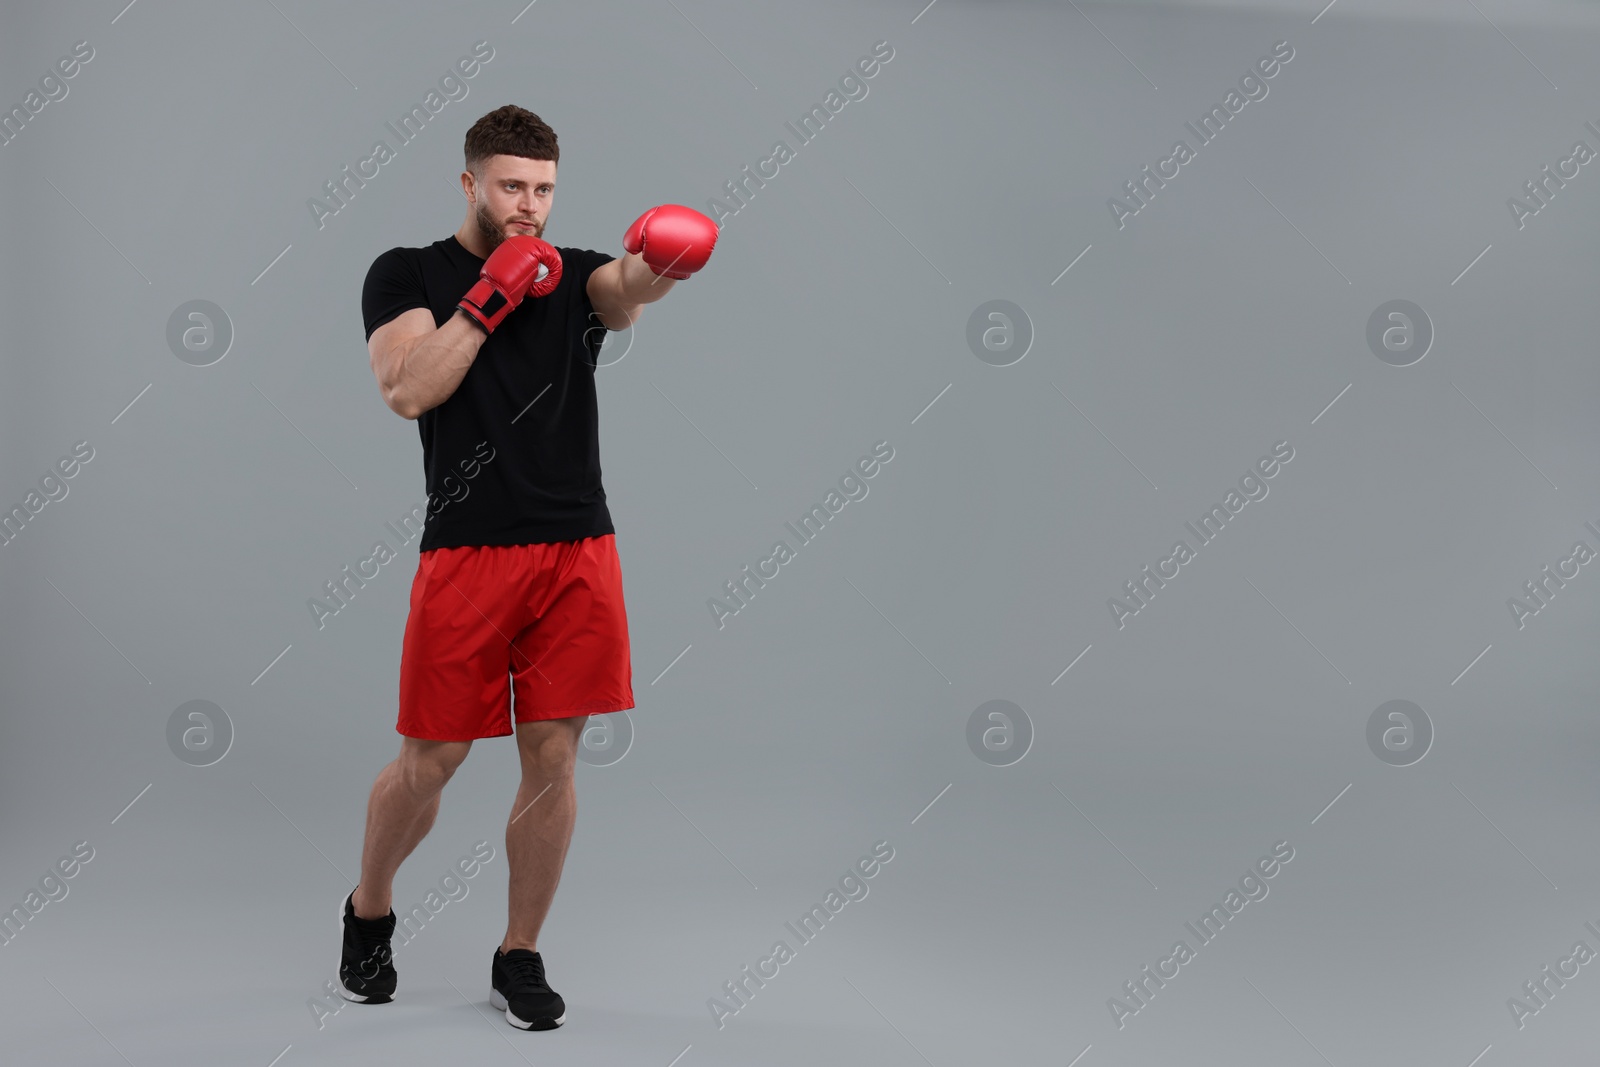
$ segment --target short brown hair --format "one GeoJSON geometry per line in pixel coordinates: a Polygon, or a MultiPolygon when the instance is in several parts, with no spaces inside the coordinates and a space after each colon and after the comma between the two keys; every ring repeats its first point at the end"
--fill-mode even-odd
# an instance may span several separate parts
{"type": "Polygon", "coordinates": [[[465,134],[464,149],[466,168],[477,177],[481,177],[483,165],[490,156],[504,154],[559,163],[559,147],[556,132],[537,115],[516,105],[507,104],[480,117],[465,134]]]}

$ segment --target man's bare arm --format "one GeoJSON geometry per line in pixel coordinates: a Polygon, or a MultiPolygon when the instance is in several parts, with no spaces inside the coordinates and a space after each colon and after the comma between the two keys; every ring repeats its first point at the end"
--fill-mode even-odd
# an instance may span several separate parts
{"type": "Polygon", "coordinates": [[[643,305],[660,300],[677,284],[674,279],[657,275],[644,263],[642,255],[635,253],[611,261],[592,271],[587,284],[586,291],[598,317],[606,329],[615,331],[630,328],[642,312],[643,305]]]}
{"type": "Polygon", "coordinates": [[[370,362],[385,403],[400,416],[412,420],[451,397],[470,368],[488,335],[459,309],[442,326],[435,328],[432,312],[422,307],[408,310],[375,331],[369,340],[370,362]]]}

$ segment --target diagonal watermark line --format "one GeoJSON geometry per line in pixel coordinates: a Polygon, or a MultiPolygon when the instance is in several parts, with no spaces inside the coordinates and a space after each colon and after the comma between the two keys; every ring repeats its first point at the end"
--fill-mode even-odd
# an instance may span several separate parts
{"type": "Polygon", "coordinates": [[[667,275],[681,258],[691,250],[687,247],[659,272],[655,272],[653,267],[649,268],[656,275],[650,282],[651,285],[657,284],[661,279],[667,275]]]}
{"type": "Polygon", "coordinates": [[[701,835],[729,864],[734,869],[755,889],[759,889],[729,857],[688,817],[686,813],[662,791],[651,781],[650,783],[663,798],[667,800],[670,805],[701,835]]]}
{"type": "Polygon", "coordinates": [[[1509,839],[1489,817],[1452,781],[1451,785],[1489,824],[1513,849],[1555,889],[1559,892],[1559,887],[1513,842],[1509,839]]]}
{"type": "Polygon", "coordinates": [[[1310,421],[1313,426],[1322,416],[1352,387],[1353,382],[1345,387],[1326,407],[1315,417],[1310,421]]]}
{"type": "Polygon", "coordinates": [[[1329,1066],[1333,1067],[1332,1061],[1317,1048],[1304,1033],[1277,1008],[1249,979],[1244,979],[1280,1017],[1319,1055],[1329,1066]]]}
{"type": "Polygon", "coordinates": [[[153,684],[149,678],[97,627],[67,596],[46,577],[41,575],[84,620],[131,666],[146,680],[147,684],[153,684]]]}
{"type": "Polygon", "coordinates": [[[919,419],[953,386],[953,382],[949,384],[936,396],[929,403],[918,415],[911,420],[912,425],[919,419]]]}
{"type": "Polygon", "coordinates": [[[652,387],[677,410],[680,415],[720,454],[754,489],[759,489],[730,458],[703,432],[675,402],[651,382],[652,387]]]}
{"type": "Polygon", "coordinates": [[[275,1066],[292,1047],[292,1043],[285,1047],[274,1060],[269,1063],[266,1067],[275,1067],[275,1066]]]}
{"type": "Polygon", "coordinates": [[[911,20],[911,24],[915,24],[918,19],[930,9],[938,0],[932,0],[911,20]]]}
{"type": "Polygon", "coordinates": [[[1257,186],[1246,177],[1245,179],[1251,186],[1301,237],[1342,277],[1346,280],[1348,284],[1353,284],[1349,278],[1293,223],[1257,186]]]}
{"type": "Polygon", "coordinates": [[[687,652],[692,648],[692,642],[684,648],[650,683],[652,685],[656,684],[687,652]]]}
{"type": "Polygon", "coordinates": [[[1110,38],[1106,35],[1090,20],[1073,0],[1068,0],[1074,8],[1091,26],[1126,61],[1150,84],[1153,89],[1158,91],[1158,87],[1135,63],[1112,42],[1110,38]]]}
{"type": "Polygon", "coordinates": [[[1474,666],[1483,655],[1492,648],[1492,643],[1486,646],[1456,677],[1450,684],[1453,686],[1457,682],[1474,666]]]}
{"type": "Polygon", "coordinates": [[[666,1066],[668,1067],[674,1067],[692,1047],[692,1043],[686,1045],[684,1049],[666,1066]]]}
{"type": "Polygon", "coordinates": [[[111,420],[111,424],[115,424],[144,394],[153,386],[153,381],[145,387],[126,407],[115,417],[111,420]]]}
{"type": "Polygon", "coordinates": [[[285,246],[285,248],[250,282],[251,287],[262,278],[292,247],[292,243],[285,246]]]}
{"type": "Polygon", "coordinates": [[[867,596],[846,577],[845,579],[874,609],[906,642],[946,680],[947,684],[953,684],[949,678],[903,633],[867,596]]]}
{"type": "Polygon", "coordinates": [[[1311,647],[1331,666],[1346,680],[1347,684],[1351,684],[1350,679],[1324,654],[1310,640],[1284,613],[1279,610],[1273,602],[1246,577],[1245,579],[1272,608],[1276,612],[1305,640],[1307,644],[1311,647]]]}
{"type": "Polygon", "coordinates": [[[1527,461],[1530,466],[1555,489],[1559,491],[1557,486],[1533,463],[1531,459],[1494,424],[1488,417],[1452,380],[1452,387],[1466,399],[1491,427],[1527,461]]]}
{"type": "Polygon", "coordinates": [[[292,643],[285,647],[272,662],[267,665],[256,677],[250,684],[252,686],[262,678],[292,647],[292,643]]]}
{"type": "Polygon", "coordinates": [[[953,782],[947,784],[922,810],[919,814],[910,821],[914,825],[944,794],[953,784],[953,782]]]}
{"type": "Polygon", "coordinates": [[[759,91],[759,87],[709,38],[678,6],[673,0],[667,0],[671,5],[711,47],[751,85],[753,89],[759,91]]]}
{"type": "Polygon", "coordinates": [[[1485,247],[1451,283],[1452,286],[1462,278],[1482,257],[1492,247],[1492,243],[1485,247]]]}
{"type": "Polygon", "coordinates": [[[1310,821],[1313,825],[1353,786],[1353,782],[1342,789],[1336,797],[1326,805],[1318,815],[1310,821]]]}
{"type": "Polygon", "coordinates": [[[933,1067],[932,1062],[900,1029],[852,982],[846,976],[845,981],[867,1002],[872,1009],[906,1041],[929,1066],[933,1067]]]}
{"type": "Polygon", "coordinates": [[[1066,1067],[1074,1067],[1092,1047],[1092,1044],[1085,1047],[1066,1067]]]}
{"type": "Polygon", "coordinates": [[[354,889],[357,884],[349,878],[326,855],[269,797],[252,780],[251,785],[296,831],[321,856],[354,889]]]}
{"type": "Polygon", "coordinates": [[[1466,1067],[1474,1067],[1492,1047],[1492,1043],[1489,1043],[1466,1067]]]}
{"type": "Polygon", "coordinates": [[[1159,491],[1158,487],[1144,473],[1090,418],[1052,381],[1052,386],[1104,439],[1143,477],[1152,488],[1159,491]]]}
{"type": "Polygon", "coordinates": [[[1338,0],[1329,0],[1329,3],[1311,20],[1311,24],[1315,24],[1338,0]]]}
{"type": "Polygon", "coordinates": [[[553,382],[547,384],[534,399],[529,402],[511,421],[512,424],[519,420],[538,400],[552,387],[553,382]]]}
{"type": "Polygon", "coordinates": [[[538,0],[529,0],[529,2],[510,22],[514,25],[538,0]]]}
{"type": "Polygon", "coordinates": [[[1072,662],[1068,664],[1066,668],[1051,681],[1051,686],[1057,683],[1092,647],[1092,643],[1084,648],[1072,662]]]}
{"type": "Polygon", "coordinates": [[[153,781],[145,787],[122,810],[119,814],[110,821],[113,826],[133,805],[139,799],[153,786],[153,781]]]}
{"type": "Polygon", "coordinates": [[[111,21],[113,25],[138,1],[136,0],[130,0],[126,7],[121,10],[111,21]]]}
{"type": "Polygon", "coordinates": [[[865,195],[849,178],[843,178],[893,229],[943,278],[947,281],[947,284],[953,284],[949,278],[915,244],[865,195]]]}
{"type": "Polygon", "coordinates": [[[1482,11],[1473,0],[1466,1],[1479,13],[1490,26],[1528,62],[1553,89],[1559,91],[1559,89],[1529,57],[1506,36],[1482,11]]]}
{"type": "Polygon", "coordinates": [[[272,0],[266,0],[291,26],[334,69],[351,85],[352,89],[359,91],[357,87],[331,59],[305,34],[299,28],[272,0]]]}
{"type": "Polygon", "coordinates": [[[84,1021],[89,1024],[101,1038],[116,1051],[119,1056],[132,1067],[133,1063],[77,1006],[53,981],[46,977],[46,981],[51,985],[84,1021]]]}
{"type": "Polygon", "coordinates": [[[1092,244],[1089,244],[1079,253],[1077,257],[1062,270],[1050,284],[1053,286],[1057,282],[1080,260],[1086,252],[1092,248],[1092,244]]]}
{"type": "Polygon", "coordinates": [[[119,255],[149,284],[153,284],[149,278],[95,225],[66,195],[47,178],[43,179],[80,215],[119,255]]]}
{"type": "Polygon", "coordinates": [[[355,489],[359,492],[359,489],[316,444],[296,426],[283,411],[263,392],[251,382],[252,387],[278,412],[313,449],[355,489]]]}
{"type": "Polygon", "coordinates": [[[546,786],[534,799],[510,820],[513,825],[518,818],[528,810],[553,786],[554,782],[549,782],[546,786]]]}
{"type": "Polygon", "coordinates": [[[1159,891],[1159,887],[1097,826],[1068,795],[1063,792],[1052,780],[1051,785],[1059,794],[1063,796],[1096,832],[1134,868],[1153,888],[1159,891]]]}

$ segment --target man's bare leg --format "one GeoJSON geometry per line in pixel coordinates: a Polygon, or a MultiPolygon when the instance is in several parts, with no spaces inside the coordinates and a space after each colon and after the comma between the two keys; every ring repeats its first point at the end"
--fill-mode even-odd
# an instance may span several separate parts
{"type": "Polygon", "coordinates": [[[516,730],[523,775],[506,832],[506,850],[509,869],[508,928],[500,949],[504,952],[517,948],[537,950],[537,937],[548,912],[559,880],[575,821],[576,801],[573,776],[577,747],[587,716],[573,717],[516,724],[516,730]]]}
{"type": "Polygon", "coordinates": [[[437,813],[443,788],[470,751],[472,741],[454,742],[432,741],[403,737],[400,755],[379,773],[370,794],[359,885],[354,892],[353,905],[356,916],[369,919],[386,917],[392,906],[392,881],[401,864],[427,834],[437,813]]]}

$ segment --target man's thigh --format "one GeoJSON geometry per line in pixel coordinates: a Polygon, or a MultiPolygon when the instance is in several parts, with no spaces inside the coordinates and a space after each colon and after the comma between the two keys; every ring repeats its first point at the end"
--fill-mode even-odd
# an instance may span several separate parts
{"type": "Polygon", "coordinates": [[[634,707],[630,646],[620,564],[612,533],[561,544],[551,561],[554,571],[535,618],[513,639],[512,678],[515,699],[514,716],[517,724],[611,712],[634,707]]]}
{"type": "Polygon", "coordinates": [[[409,737],[440,741],[465,741],[512,734],[510,677],[514,656],[510,635],[523,625],[526,599],[508,578],[510,555],[504,548],[488,546],[432,549],[422,554],[412,588],[402,652],[398,732],[409,737]]]}

